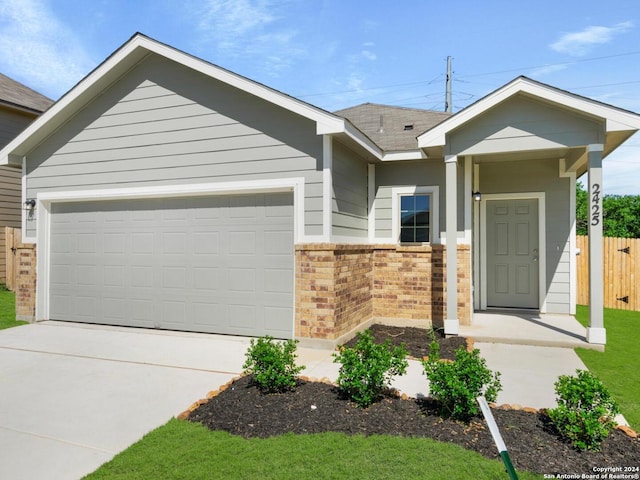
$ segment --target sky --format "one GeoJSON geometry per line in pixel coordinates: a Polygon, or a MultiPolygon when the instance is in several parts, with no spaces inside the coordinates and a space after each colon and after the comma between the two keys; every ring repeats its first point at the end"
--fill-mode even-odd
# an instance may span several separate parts
{"type": "MultiPolygon", "coordinates": [[[[0,71],[55,100],[59,98],[138,31],[157,40],[330,111],[368,102],[444,111],[445,102],[446,58],[452,57],[452,107],[455,113],[521,75],[634,112],[640,112],[640,2],[636,0],[539,0],[528,2],[509,0],[366,0],[0,0],[0,71]]],[[[640,132],[604,160],[604,193],[640,195],[640,132]]]]}

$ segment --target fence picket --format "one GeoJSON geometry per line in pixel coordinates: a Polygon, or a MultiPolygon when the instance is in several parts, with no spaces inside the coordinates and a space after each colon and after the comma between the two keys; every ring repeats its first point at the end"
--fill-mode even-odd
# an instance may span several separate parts
{"type": "MultiPolygon", "coordinates": [[[[603,242],[604,307],[626,310],[640,310],[640,289],[638,278],[640,255],[640,239],[616,238],[604,237],[603,242]],[[628,297],[628,302],[623,301],[624,297],[628,297]],[[624,252],[628,247],[628,253],[624,252]]],[[[589,291],[588,280],[589,276],[588,263],[588,236],[577,236],[576,245],[580,252],[577,258],[577,304],[588,305],[589,291]]]]}

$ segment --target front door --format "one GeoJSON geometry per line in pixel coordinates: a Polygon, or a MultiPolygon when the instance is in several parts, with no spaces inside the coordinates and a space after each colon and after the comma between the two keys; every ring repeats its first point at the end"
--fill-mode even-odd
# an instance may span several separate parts
{"type": "Polygon", "coordinates": [[[507,200],[488,200],[486,207],[487,216],[486,220],[487,300],[487,307],[530,308],[539,308],[539,266],[538,203],[537,199],[511,199],[507,200]]]}

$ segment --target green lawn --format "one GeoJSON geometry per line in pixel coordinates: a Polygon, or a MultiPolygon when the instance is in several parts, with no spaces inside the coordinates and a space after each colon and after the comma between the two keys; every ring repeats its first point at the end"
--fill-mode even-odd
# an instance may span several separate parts
{"type": "MultiPolygon", "coordinates": [[[[620,405],[622,413],[632,428],[640,431],[640,312],[605,309],[604,316],[607,339],[605,352],[600,352],[584,349],[576,349],[577,353],[589,370],[595,374],[606,386],[620,405]]],[[[584,325],[588,325],[588,307],[578,306],[576,318],[584,325]]]]}
{"type": "MultiPolygon", "coordinates": [[[[310,435],[286,435],[264,439],[246,439],[223,432],[212,432],[200,425],[174,419],[147,435],[143,439],[85,478],[90,480],[103,479],[186,479],[190,480],[218,478],[231,479],[277,479],[281,480],[322,479],[454,479],[458,478],[505,479],[507,475],[501,462],[490,460],[455,445],[436,442],[429,439],[404,438],[385,436],[350,436],[334,433],[310,435]]],[[[529,473],[519,473],[519,478],[523,480],[543,478],[529,473]]]]}
{"type": "Polygon", "coordinates": [[[4,285],[0,285],[0,329],[5,329],[25,324],[28,322],[16,321],[15,304],[15,294],[7,289],[4,285]]]}

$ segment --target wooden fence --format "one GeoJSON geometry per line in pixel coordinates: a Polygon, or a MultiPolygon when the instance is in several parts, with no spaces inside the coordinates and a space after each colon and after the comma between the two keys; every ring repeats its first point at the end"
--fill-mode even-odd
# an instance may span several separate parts
{"type": "MultiPolygon", "coordinates": [[[[603,264],[604,303],[604,307],[628,310],[640,310],[640,239],[611,238],[603,237],[603,264]]],[[[588,236],[577,236],[577,247],[580,252],[577,258],[577,304],[588,305],[588,281],[589,277],[588,260],[588,236]]]]}
{"type": "Polygon", "coordinates": [[[18,266],[18,262],[16,257],[17,247],[22,243],[21,228],[4,227],[4,259],[6,263],[5,280],[6,285],[9,290],[15,291],[16,273],[18,266]]]}

